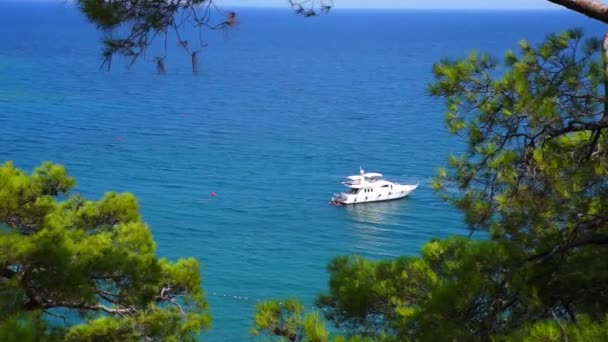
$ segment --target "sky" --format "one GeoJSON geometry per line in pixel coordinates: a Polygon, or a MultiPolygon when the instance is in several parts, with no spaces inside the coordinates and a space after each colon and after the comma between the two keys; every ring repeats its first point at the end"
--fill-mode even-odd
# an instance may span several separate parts
{"type": "MultiPolygon", "coordinates": [[[[412,9],[493,9],[515,10],[538,9],[556,9],[560,7],[551,3],[546,0],[333,0],[335,8],[380,8],[385,9],[389,8],[412,9]]],[[[285,7],[288,0],[217,0],[218,3],[234,6],[247,6],[280,7],[285,7]]]]}

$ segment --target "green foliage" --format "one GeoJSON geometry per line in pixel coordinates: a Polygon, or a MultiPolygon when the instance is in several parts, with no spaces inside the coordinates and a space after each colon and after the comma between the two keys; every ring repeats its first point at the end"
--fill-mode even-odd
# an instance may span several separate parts
{"type": "Polygon", "coordinates": [[[432,241],[424,246],[421,258],[400,258],[392,260],[369,261],[356,256],[338,257],[328,267],[330,274],[330,293],[319,297],[317,304],[325,310],[326,317],[339,327],[347,329],[348,333],[366,336],[395,336],[401,339],[441,340],[448,336],[456,338],[470,336],[472,330],[486,323],[488,316],[493,315],[496,320],[500,320],[504,303],[499,301],[491,302],[490,298],[497,296],[508,296],[499,287],[505,279],[493,272],[503,267],[510,254],[509,250],[492,241],[477,241],[461,238],[453,238],[443,241],[432,241]],[[476,304],[483,305],[484,315],[462,317],[464,312],[472,310],[476,304]]]}
{"type": "Polygon", "coordinates": [[[604,341],[608,340],[608,316],[604,320],[599,322],[595,322],[583,315],[578,320],[576,324],[572,323],[563,323],[555,320],[551,321],[541,321],[531,324],[527,324],[520,330],[508,336],[494,339],[497,341],[530,342],[540,341],[553,342],[570,341],[577,342],[600,341],[604,341]]]}
{"type": "MultiPolygon", "coordinates": [[[[452,132],[462,134],[469,140],[469,152],[450,159],[450,172],[441,174],[437,183],[456,185],[462,192],[451,198],[454,204],[464,212],[471,228],[489,229],[492,233],[505,234],[526,244],[530,230],[545,230],[561,216],[563,220],[572,221],[572,211],[578,211],[573,204],[587,206],[591,203],[572,203],[572,196],[586,188],[601,184],[607,175],[605,150],[606,134],[602,129],[605,125],[603,84],[605,73],[602,68],[601,45],[595,38],[583,42],[581,31],[571,30],[558,35],[553,35],[535,48],[525,41],[520,44],[520,55],[510,51],[505,55],[505,66],[501,67],[487,55],[471,55],[466,59],[454,62],[445,61],[434,66],[434,72],[437,80],[430,88],[432,94],[445,98],[448,107],[447,123],[452,132]]],[[[577,200],[586,202],[593,201],[593,196],[580,196],[577,200]]]]}
{"type": "Polygon", "coordinates": [[[321,296],[317,299],[317,305],[326,310],[325,315],[330,320],[339,328],[344,328],[354,334],[369,335],[392,331],[391,322],[399,317],[409,314],[406,309],[426,297],[427,288],[435,285],[437,281],[436,274],[424,263],[419,260],[410,258],[400,258],[388,261],[370,261],[357,256],[336,257],[327,268],[330,274],[330,294],[321,296]]]}
{"type": "Polygon", "coordinates": [[[306,336],[308,341],[313,342],[321,342],[328,341],[328,332],[322,319],[318,312],[314,312],[305,316],[303,322],[303,332],[304,336],[306,336]]]}
{"type": "Polygon", "coordinates": [[[256,311],[254,317],[254,325],[251,330],[251,334],[256,336],[264,334],[278,337],[282,340],[288,341],[311,342],[325,342],[329,341],[328,332],[318,313],[312,312],[305,315],[303,306],[297,299],[289,299],[283,302],[275,301],[269,301],[261,302],[256,305],[256,311]]]}
{"type": "MultiPolygon", "coordinates": [[[[141,221],[136,200],[131,194],[108,193],[99,201],[86,200],[77,195],[66,197],[67,192],[75,185],[75,181],[67,175],[63,167],[49,163],[44,164],[28,175],[6,162],[0,169],[0,225],[5,227],[0,233],[0,336],[18,336],[24,330],[34,339],[50,333],[63,335],[63,339],[78,341],[153,339],[172,340],[193,340],[196,334],[209,326],[210,320],[201,284],[199,264],[193,259],[182,259],[175,263],[155,257],[155,245],[148,227],[141,221]],[[60,331],[52,330],[44,322],[43,315],[49,317],[80,318],[77,324],[59,326],[60,331]],[[59,202],[58,195],[66,199],[59,202]]],[[[29,340],[26,335],[19,340],[29,340]]]]}
{"type": "Polygon", "coordinates": [[[58,329],[54,329],[48,325],[46,321],[42,319],[39,314],[33,313],[23,313],[6,317],[0,321],[0,341],[13,342],[26,342],[49,341],[61,341],[61,335],[58,329]]]}
{"type": "Polygon", "coordinates": [[[436,80],[430,87],[431,94],[446,100],[448,130],[467,139],[468,147],[466,153],[451,156],[447,168],[441,170],[432,185],[440,195],[461,210],[470,229],[488,231],[490,239],[485,241],[456,238],[429,242],[423,247],[421,257],[371,261],[354,256],[336,258],[329,265],[330,280],[328,293],[317,298],[328,320],[352,334],[375,336],[381,334],[400,340],[531,340],[538,341],[577,340],[605,340],[608,309],[608,299],[606,295],[608,246],[608,131],[607,81],[600,41],[583,39],[580,30],[571,30],[558,35],[552,35],[536,47],[522,40],[518,52],[507,51],[502,65],[488,55],[475,53],[462,60],[441,62],[433,68],[436,80]]]}
{"type": "Polygon", "coordinates": [[[256,310],[254,316],[254,325],[251,330],[251,334],[258,337],[266,337],[266,340],[273,340],[297,342],[397,342],[392,337],[380,334],[372,336],[352,335],[347,337],[336,334],[330,334],[327,329],[324,321],[319,312],[314,310],[305,314],[303,305],[297,299],[288,299],[284,301],[269,301],[261,302],[256,305],[256,310]]]}
{"type": "Polygon", "coordinates": [[[507,52],[504,68],[498,68],[495,63],[480,63],[488,58],[473,56],[459,62],[444,62],[435,66],[436,83],[431,86],[432,94],[443,97],[449,105],[447,120],[450,127],[468,137],[470,151],[450,161],[449,171],[439,175],[438,185],[454,184],[461,192],[447,197],[463,211],[471,229],[486,229],[495,241],[517,246],[513,261],[521,266],[514,270],[527,286],[518,295],[518,301],[541,311],[529,319],[547,319],[551,310],[563,313],[572,321],[578,313],[588,314],[594,319],[604,318],[608,304],[601,285],[608,280],[608,274],[600,262],[608,255],[608,182],[608,108],[606,104],[606,75],[600,41],[593,39],[583,40],[580,30],[570,30],[558,35],[552,35],[536,47],[524,41],[520,43],[520,53],[507,52]]]}

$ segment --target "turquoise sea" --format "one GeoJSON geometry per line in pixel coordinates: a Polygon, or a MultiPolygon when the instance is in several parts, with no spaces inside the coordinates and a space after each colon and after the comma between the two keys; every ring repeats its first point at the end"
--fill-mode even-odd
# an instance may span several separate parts
{"type": "Polygon", "coordinates": [[[19,167],[30,170],[46,159],[65,165],[78,181],[77,192],[96,199],[109,190],[132,192],[139,198],[142,212],[156,239],[159,254],[173,259],[192,255],[201,261],[206,293],[211,305],[214,327],[201,338],[208,341],[246,341],[256,300],[290,297],[301,297],[309,307],[327,283],[325,264],[336,254],[357,253],[374,259],[417,254],[425,240],[455,234],[467,234],[460,214],[435,197],[428,184],[449,153],[464,150],[462,141],[448,135],[443,125],[443,103],[426,95],[426,85],[432,80],[431,65],[443,57],[463,57],[469,50],[488,51],[499,56],[525,36],[536,42],[550,32],[581,26],[589,33],[600,34],[603,28],[580,16],[561,11],[529,12],[354,11],[338,9],[328,16],[309,19],[299,18],[286,9],[237,9],[241,25],[229,32],[208,34],[209,46],[200,55],[201,76],[191,75],[188,57],[171,45],[166,77],[157,76],[152,62],[142,60],[129,70],[124,62],[115,60],[111,72],[98,71],[100,48],[96,28],[86,22],[76,9],[62,1],[39,3],[0,0],[0,161],[11,160],[19,167]],[[420,182],[420,187],[409,199],[343,208],[327,205],[331,194],[341,189],[340,178],[358,172],[359,166],[402,182],[420,182]]]}

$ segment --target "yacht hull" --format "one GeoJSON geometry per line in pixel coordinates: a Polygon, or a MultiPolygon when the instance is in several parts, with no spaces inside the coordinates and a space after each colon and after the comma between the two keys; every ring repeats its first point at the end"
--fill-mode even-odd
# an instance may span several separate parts
{"type": "Polygon", "coordinates": [[[402,185],[388,191],[382,192],[374,192],[366,193],[366,192],[355,194],[342,193],[335,196],[332,200],[333,203],[344,205],[367,203],[387,201],[396,200],[404,198],[411,194],[416,189],[418,185],[402,185]]]}

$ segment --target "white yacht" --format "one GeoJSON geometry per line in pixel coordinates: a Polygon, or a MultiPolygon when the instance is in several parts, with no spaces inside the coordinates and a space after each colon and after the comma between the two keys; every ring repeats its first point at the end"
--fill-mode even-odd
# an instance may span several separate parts
{"type": "Polygon", "coordinates": [[[383,179],[383,175],[379,173],[367,173],[362,169],[360,169],[360,175],[347,176],[347,180],[342,182],[350,190],[339,194],[335,194],[329,203],[339,205],[384,201],[398,199],[405,197],[415,190],[419,184],[409,185],[393,183],[383,179]]]}

